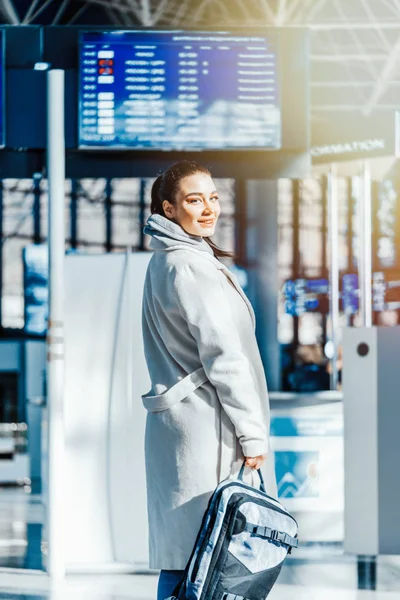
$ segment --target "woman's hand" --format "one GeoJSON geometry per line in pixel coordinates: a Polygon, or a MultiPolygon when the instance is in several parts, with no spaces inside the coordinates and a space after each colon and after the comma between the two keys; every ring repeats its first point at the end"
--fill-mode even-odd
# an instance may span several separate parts
{"type": "Polygon", "coordinates": [[[257,470],[261,467],[267,456],[268,455],[259,455],[261,456],[253,457],[245,457],[245,466],[250,467],[257,470]]]}

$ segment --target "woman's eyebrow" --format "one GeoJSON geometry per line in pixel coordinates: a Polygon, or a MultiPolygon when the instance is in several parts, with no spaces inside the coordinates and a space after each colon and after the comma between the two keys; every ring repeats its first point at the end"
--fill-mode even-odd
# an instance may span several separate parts
{"type": "MultiPolygon", "coordinates": [[[[188,194],[184,197],[186,198],[193,195],[199,195],[204,197],[205,195],[204,193],[200,192],[192,192],[188,194]]],[[[211,195],[219,193],[215,189],[212,193],[211,191],[211,195]]]]}

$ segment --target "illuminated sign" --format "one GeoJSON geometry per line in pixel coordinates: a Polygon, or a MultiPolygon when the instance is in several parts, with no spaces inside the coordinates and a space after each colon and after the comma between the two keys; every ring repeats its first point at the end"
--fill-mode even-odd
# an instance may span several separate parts
{"type": "Polygon", "coordinates": [[[368,158],[388,156],[398,156],[400,152],[400,121],[398,112],[394,111],[390,113],[373,115],[369,117],[365,117],[350,115],[337,115],[325,123],[318,122],[312,131],[310,152],[313,164],[322,164],[334,162],[340,162],[368,158]]]}
{"type": "Polygon", "coordinates": [[[319,156],[352,153],[359,153],[363,152],[368,153],[378,150],[385,150],[385,140],[381,138],[379,139],[372,139],[360,141],[346,142],[346,143],[312,147],[310,152],[312,156],[319,156]]]}

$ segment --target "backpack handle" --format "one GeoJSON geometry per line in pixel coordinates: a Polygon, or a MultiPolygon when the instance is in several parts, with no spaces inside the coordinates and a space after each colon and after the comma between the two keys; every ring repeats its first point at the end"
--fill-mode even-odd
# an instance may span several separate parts
{"type": "MultiPolygon", "coordinates": [[[[260,469],[258,469],[257,472],[259,476],[260,480],[260,490],[265,493],[266,493],[263,476],[260,469]]],[[[243,481],[243,477],[245,465],[245,461],[244,461],[238,475],[238,479],[242,481],[243,481]]]]}

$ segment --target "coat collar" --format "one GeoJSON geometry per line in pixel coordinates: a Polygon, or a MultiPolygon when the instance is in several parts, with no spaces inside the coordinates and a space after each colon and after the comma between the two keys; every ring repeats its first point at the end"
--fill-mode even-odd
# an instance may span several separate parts
{"type": "Polygon", "coordinates": [[[194,253],[209,261],[218,269],[222,271],[231,282],[243,299],[247,306],[255,329],[255,316],[253,308],[250,302],[241,287],[235,275],[220,261],[215,257],[212,249],[202,237],[189,234],[177,223],[159,214],[153,214],[148,219],[143,231],[146,234],[151,236],[150,248],[155,251],[159,251],[170,252],[176,250],[183,249],[194,253]]]}
{"type": "Polygon", "coordinates": [[[153,214],[148,219],[143,231],[151,237],[150,246],[151,250],[169,250],[174,248],[183,244],[189,248],[193,248],[207,255],[213,255],[213,251],[202,236],[198,236],[187,233],[178,223],[158,214],[153,214]]]}

